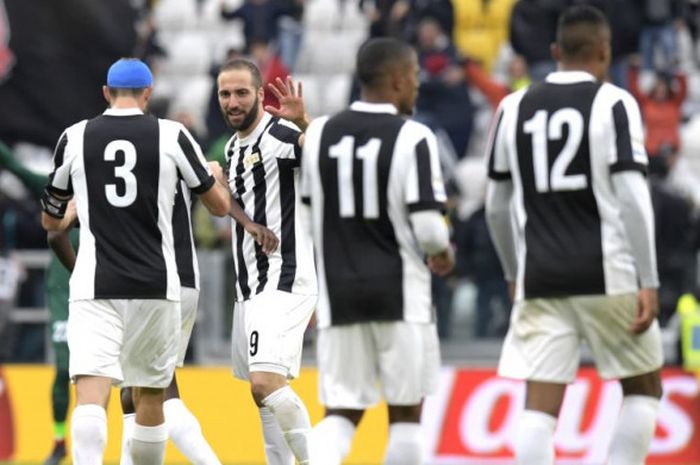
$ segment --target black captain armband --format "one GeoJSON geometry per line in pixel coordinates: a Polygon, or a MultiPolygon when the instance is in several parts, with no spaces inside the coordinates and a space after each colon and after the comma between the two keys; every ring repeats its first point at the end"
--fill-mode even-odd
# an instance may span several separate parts
{"type": "Polygon", "coordinates": [[[54,218],[62,219],[64,217],[70,198],[69,196],[61,197],[57,196],[49,191],[48,189],[45,189],[40,200],[43,211],[54,218]]]}

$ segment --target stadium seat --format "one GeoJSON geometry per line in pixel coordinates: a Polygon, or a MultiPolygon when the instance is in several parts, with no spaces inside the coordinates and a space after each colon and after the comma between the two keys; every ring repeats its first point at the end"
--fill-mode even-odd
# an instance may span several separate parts
{"type": "Polygon", "coordinates": [[[332,114],[340,111],[348,106],[352,81],[351,75],[347,73],[340,73],[324,79],[322,107],[325,114],[332,114]]]}
{"type": "Polygon", "coordinates": [[[206,33],[195,31],[188,31],[177,34],[167,46],[168,56],[163,65],[162,73],[178,75],[191,76],[208,73],[211,63],[211,49],[206,33]]]}
{"type": "Polygon", "coordinates": [[[160,0],[156,5],[154,12],[154,19],[159,30],[166,31],[181,31],[195,27],[197,22],[197,4],[196,0],[160,0]]]}
{"type": "Polygon", "coordinates": [[[313,74],[298,74],[297,72],[296,79],[303,84],[303,90],[304,100],[307,112],[312,118],[318,117],[324,115],[323,104],[321,94],[321,87],[318,76],[313,74]]]}

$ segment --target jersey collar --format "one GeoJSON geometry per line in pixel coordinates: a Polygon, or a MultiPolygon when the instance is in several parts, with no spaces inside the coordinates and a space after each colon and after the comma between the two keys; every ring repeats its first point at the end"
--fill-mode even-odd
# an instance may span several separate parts
{"type": "Polygon", "coordinates": [[[596,78],[591,74],[585,71],[556,71],[547,75],[546,82],[556,84],[570,84],[587,81],[596,82],[596,78]]]}
{"type": "Polygon", "coordinates": [[[104,111],[103,115],[114,116],[124,116],[143,115],[143,112],[138,108],[109,108],[104,111]]]}
{"type": "Polygon", "coordinates": [[[267,112],[264,112],[263,116],[254,130],[250,133],[244,138],[239,138],[239,145],[244,146],[249,145],[250,141],[255,141],[265,129],[269,121],[273,116],[267,112]]]}
{"type": "Polygon", "coordinates": [[[373,103],[362,101],[356,101],[351,104],[350,109],[354,111],[370,113],[383,113],[398,114],[398,110],[393,104],[387,103],[373,103]]]}

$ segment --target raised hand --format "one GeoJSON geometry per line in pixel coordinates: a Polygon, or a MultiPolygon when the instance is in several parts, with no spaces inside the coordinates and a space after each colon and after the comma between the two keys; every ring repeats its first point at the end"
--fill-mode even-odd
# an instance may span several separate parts
{"type": "Polygon", "coordinates": [[[309,124],[309,118],[305,111],[303,96],[302,82],[298,82],[296,86],[291,76],[287,76],[286,81],[284,81],[278,77],[274,82],[268,84],[268,88],[278,100],[280,105],[278,109],[268,105],[263,109],[273,115],[295,123],[303,132],[309,124]]]}

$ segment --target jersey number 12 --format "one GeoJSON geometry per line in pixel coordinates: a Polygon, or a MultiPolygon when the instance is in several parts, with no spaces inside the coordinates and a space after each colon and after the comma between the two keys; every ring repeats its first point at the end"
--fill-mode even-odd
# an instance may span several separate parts
{"type": "Polygon", "coordinates": [[[565,174],[577,154],[583,137],[584,127],[583,117],[580,112],[573,108],[563,108],[556,111],[548,119],[548,113],[545,109],[537,111],[532,118],[525,122],[523,127],[524,133],[532,135],[532,150],[535,185],[537,192],[544,193],[552,191],[566,191],[581,190],[587,188],[587,180],[585,174],[565,174]],[[551,173],[549,171],[548,141],[562,139],[564,125],[568,126],[568,136],[563,147],[553,162],[551,173]]]}

